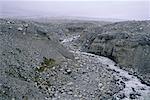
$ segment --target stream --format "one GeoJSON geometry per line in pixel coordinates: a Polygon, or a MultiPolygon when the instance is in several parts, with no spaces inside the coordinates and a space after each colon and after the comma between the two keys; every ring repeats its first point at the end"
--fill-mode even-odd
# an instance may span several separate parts
{"type": "Polygon", "coordinates": [[[119,95],[120,96],[125,96],[125,98],[121,99],[122,100],[128,100],[132,99],[137,100],[150,100],[150,87],[145,84],[142,84],[140,80],[135,76],[131,75],[126,71],[122,69],[121,70],[118,66],[114,66],[117,64],[115,62],[106,57],[100,56],[97,55],[84,52],[82,52],[78,49],[75,49],[74,44],[73,46],[73,41],[80,37],[81,36],[77,35],[75,36],[71,36],[68,38],[64,39],[61,43],[69,49],[71,50],[71,52],[79,54],[79,55],[90,56],[95,57],[93,58],[97,60],[97,61],[102,63],[103,65],[107,65],[106,69],[111,70],[115,71],[114,72],[113,74],[120,80],[124,82],[125,84],[125,88],[118,93],[113,96],[115,96],[117,100],[120,100],[117,96],[119,95]]]}

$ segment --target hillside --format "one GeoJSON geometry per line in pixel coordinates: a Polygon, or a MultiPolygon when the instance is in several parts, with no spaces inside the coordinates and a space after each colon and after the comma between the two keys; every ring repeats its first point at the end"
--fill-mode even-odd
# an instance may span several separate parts
{"type": "Polygon", "coordinates": [[[79,40],[82,41],[82,50],[84,51],[93,53],[99,55],[108,57],[118,63],[120,67],[124,69],[129,71],[132,74],[136,75],[145,83],[150,85],[150,62],[150,57],[149,53],[150,49],[150,21],[127,21],[123,22],[119,22],[107,25],[100,27],[93,28],[81,37],[79,40]]]}
{"type": "Polygon", "coordinates": [[[135,22],[124,22],[110,23],[106,22],[84,21],[51,21],[47,23],[36,21],[28,20],[6,19],[0,19],[0,100],[128,100],[132,99],[139,100],[149,100],[150,97],[149,76],[149,21],[135,22]],[[131,40],[135,40],[135,41],[140,44],[132,45],[126,47],[132,46],[133,48],[136,47],[135,52],[139,56],[133,56],[129,53],[124,50],[120,52],[112,52],[111,47],[122,49],[126,48],[125,41],[129,45],[131,40]],[[136,64],[140,66],[131,67],[134,71],[139,72],[137,76],[130,72],[126,67],[127,66],[131,65],[131,64],[136,64]],[[145,75],[141,72],[146,72],[147,78],[144,79],[141,75],[145,75]],[[132,61],[135,57],[138,60],[134,63],[132,61]],[[126,37],[126,33],[129,34],[128,38],[126,37]],[[116,42],[119,42],[119,47],[115,47],[118,46],[116,42]],[[120,45],[120,40],[124,41],[120,45]],[[147,55],[143,55],[147,50],[147,55]],[[130,62],[125,60],[130,58],[130,62]],[[126,53],[126,56],[124,56],[122,53],[126,53]],[[131,32],[134,36],[130,35],[131,32]],[[124,70],[119,68],[124,68],[124,70]],[[121,57],[123,57],[123,61],[121,57]],[[143,69],[147,68],[147,70],[143,69]],[[111,58],[112,60],[108,59],[111,58]]]}

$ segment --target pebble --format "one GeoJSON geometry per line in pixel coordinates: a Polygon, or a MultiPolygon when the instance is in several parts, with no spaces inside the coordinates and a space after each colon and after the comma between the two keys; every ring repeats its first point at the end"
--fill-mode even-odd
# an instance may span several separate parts
{"type": "Polygon", "coordinates": [[[138,28],[141,30],[144,28],[142,27],[138,28]]]}
{"type": "Polygon", "coordinates": [[[57,68],[55,66],[51,68],[54,70],[57,68]]]}
{"type": "Polygon", "coordinates": [[[19,26],[17,30],[20,31],[22,31],[24,29],[20,27],[19,26]]]}
{"type": "Polygon", "coordinates": [[[52,100],[57,100],[57,98],[52,98],[52,100]]]}
{"type": "Polygon", "coordinates": [[[81,95],[77,96],[81,98],[83,96],[80,94],[81,95]]]}
{"type": "Polygon", "coordinates": [[[66,84],[69,85],[69,86],[74,84],[72,83],[74,82],[70,82],[66,84]]]}
{"type": "Polygon", "coordinates": [[[79,60],[79,57],[75,57],[75,60],[79,60]]]}
{"type": "Polygon", "coordinates": [[[76,80],[78,78],[75,76],[73,76],[73,79],[76,80]]]}
{"type": "Polygon", "coordinates": [[[104,84],[100,83],[99,82],[98,87],[102,87],[103,85],[104,84]]]}
{"type": "Polygon", "coordinates": [[[33,34],[36,36],[38,36],[38,34],[33,34]]]}
{"type": "Polygon", "coordinates": [[[66,92],[70,95],[72,95],[74,93],[71,91],[66,92]]]}
{"type": "Polygon", "coordinates": [[[25,31],[24,33],[23,31],[23,35],[26,35],[25,31]]]}
{"type": "Polygon", "coordinates": [[[120,83],[125,89],[126,85],[123,81],[120,81],[120,83]]]}
{"type": "Polygon", "coordinates": [[[59,95],[56,93],[53,95],[56,97],[59,95]]]}
{"type": "Polygon", "coordinates": [[[121,93],[116,96],[120,99],[124,99],[126,97],[124,93],[121,93]]]}
{"type": "Polygon", "coordinates": [[[135,94],[131,93],[130,95],[130,99],[137,99],[137,96],[135,94]]]}
{"type": "Polygon", "coordinates": [[[83,64],[80,64],[80,67],[83,67],[83,64]]]}
{"type": "Polygon", "coordinates": [[[63,71],[65,69],[61,68],[60,71],[63,71]]]}
{"type": "Polygon", "coordinates": [[[74,96],[75,97],[77,97],[76,93],[74,96]]]}
{"type": "Polygon", "coordinates": [[[143,87],[141,87],[141,90],[147,90],[143,87]]]}
{"type": "Polygon", "coordinates": [[[12,100],[15,100],[15,98],[12,98],[12,100]]]}
{"type": "Polygon", "coordinates": [[[7,24],[10,24],[12,22],[8,21],[7,20],[7,24]]]}
{"type": "Polygon", "coordinates": [[[125,81],[129,81],[129,79],[125,77],[122,77],[122,80],[125,81]]]}
{"type": "Polygon", "coordinates": [[[26,29],[28,26],[28,24],[23,25],[25,26],[26,29]]]}
{"type": "Polygon", "coordinates": [[[72,70],[71,72],[71,69],[68,69],[66,70],[67,74],[71,74],[72,70]]]}
{"type": "Polygon", "coordinates": [[[11,26],[7,29],[12,29],[12,26],[11,26]]]}

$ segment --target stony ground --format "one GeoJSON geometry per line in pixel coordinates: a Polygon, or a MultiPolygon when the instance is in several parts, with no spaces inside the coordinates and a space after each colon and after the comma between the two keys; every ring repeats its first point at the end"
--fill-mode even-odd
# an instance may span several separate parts
{"type": "Polygon", "coordinates": [[[82,44],[82,49],[83,51],[92,53],[98,55],[107,57],[111,59],[117,63],[121,69],[128,71],[133,74],[140,78],[145,84],[150,85],[150,52],[149,54],[150,48],[150,21],[146,20],[144,21],[130,21],[118,22],[102,26],[102,27],[91,28],[91,30],[89,30],[78,40],[82,41],[79,43],[82,44]]]}
{"type": "MultiPolygon", "coordinates": [[[[119,86],[117,86],[115,92],[117,93],[112,94],[113,99],[118,100],[128,100],[132,99],[139,100],[149,100],[150,96],[150,87],[145,85],[146,84],[142,84],[138,78],[132,75],[131,75],[126,71],[119,68],[116,63],[109,59],[105,57],[99,56],[93,54],[82,52],[80,52],[80,50],[76,45],[74,41],[79,37],[81,36],[77,35],[76,36],[72,36],[69,38],[63,39],[65,40],[61,42],[67,47],[67,48],[73,50],[74,53],[76,54],[77,58],[81,59],[81,62],[85,60],[88,61],[82,66],[87,67],[90,65],[89,69],[93,69],[94,73],[90,74],[94,77],[89,78],[89,80],[91,79],[92,81],[93,79],[97,80],[97,72],[102,74],[104,75],[105,73],[107,77],[110,73],[110,75],[114,76],[114,78],[113,80],[115,85],[114,86],[117,84],[121,86],[119,92],[117,91],[117,87],[119,90],[119,86]],[[104,71],[109,72],[111,72],[106,74],[104,71]],[[90,63],[87,65],[85,64],[90,63]],[[95,64],[94,65],[94,66],[91,65],[95,64]],[[97,70],[94,70],[95,69],[97,70]]],[[[97,89],[101,88],[100,89],[104,90],[106,89],[102,87],[108,83],[102,82],[104,81],[99,81],[99,83],[98,84],[94,84],[94,83],[90,85],[90,87],[95,86],[99,86],[95,88],[97,88],[97,89]],[[100,85],[101,87],[99,87],[100,85]]],[[[108,100],[103,98],[102,98],[102,100],[108,100]]],[[[102,79],[102,75],[98,77],[100,78],[101,77],[102,79]]],[[[87,85],[91,83],[90,82],[88,83],[86,83],[87,85]]],[[[90,70],[86,72],[89,73],[90,71],[90,70]]],[[[109,92],[114,90],[109,89],[111,90],[109,92]]],[[[110,86],[112,85],[114,84],[110,84],[110,86]]],[[[99,91],[98,95],[100,93],[99,91]]],[[[96,98],[99,99],[101,98],[96,98]]],[[[82,82],[81,80],[80,82],[82,82]]]]}
{"type": "MultiPolygon", "coordinates": [[[[109,59],[108,58],[80,51],[80,46],[77,45],[75,41],[80,37],[80,33],[70,35],[66,37],[61,37],[61,43],[54,39],[53,34],[46,35],[48,32],[44,29],[49,28],[37,23],[28,23],[28,26],[26,24],[26,22],[16,21],[1,20],[0,41],[0,89],[0,100],[133,100],[149,100],[150,96],[150,87],[144,84],[142,84],[138,78],[119,68],[116,63],[109,59]],[[25,28],[29,27],[26,31],[25,28]]],[[[77,31],[81,29],[77,27],[77,31]]]]}

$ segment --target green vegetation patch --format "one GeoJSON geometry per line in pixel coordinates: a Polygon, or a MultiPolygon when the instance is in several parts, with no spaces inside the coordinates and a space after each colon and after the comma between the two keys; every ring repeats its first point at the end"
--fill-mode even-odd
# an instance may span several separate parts
{"type": "Polygon", "coordinates": [[[40,67],[38,67],[37,66],[36,71],[41,72],[42,72],[48,69],[49,68],[51,68],[56,65],[56,61],[54,59],[50,58],[43,57],[43,63],[42,61],[40,67]]]}

